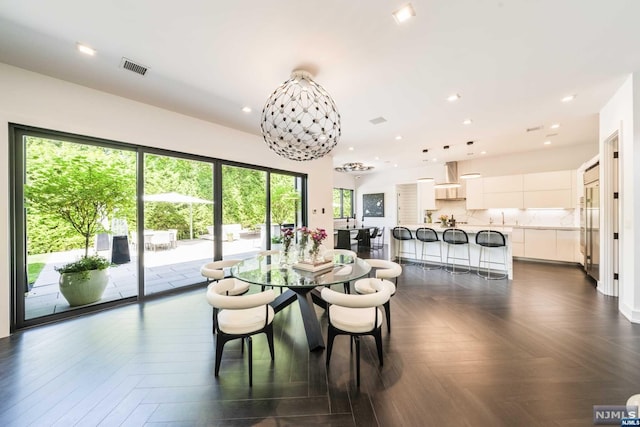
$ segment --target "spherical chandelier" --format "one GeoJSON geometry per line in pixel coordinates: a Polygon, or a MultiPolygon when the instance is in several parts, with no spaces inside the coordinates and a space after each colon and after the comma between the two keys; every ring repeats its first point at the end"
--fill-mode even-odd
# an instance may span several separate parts
{"type": "Polygon", "coordinates": [[[291,77],[276,89],[268,99],[262,111],[261,126],[263,137],[269,148],[281,156],[292,160],[303,161],[318,159],[329,153],[338,142],[341,133],[340,116],[333,100],[323,87],[313,81],[310,73],[302,70],[297,70],[292,73],[291,77]]]}

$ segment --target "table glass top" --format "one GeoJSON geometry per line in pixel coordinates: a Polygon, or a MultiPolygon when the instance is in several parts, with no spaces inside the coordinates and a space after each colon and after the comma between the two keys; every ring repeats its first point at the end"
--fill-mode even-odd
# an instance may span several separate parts
{"type": "Polygon", "coordinates": [[[359,258],[354,259],[348,256],[340,255],[335,255],[333,265],[320,271],[314,272],[298,269],[290,265],[280,265],[280,258],[277,254],[269,256],[259,256],[244,260],[231,269],[232,276],[252,284],[293,288],[298,287],[310,287],[332,285],[346,282],[364,277],[370,272],[371,266],[359,258]]]}

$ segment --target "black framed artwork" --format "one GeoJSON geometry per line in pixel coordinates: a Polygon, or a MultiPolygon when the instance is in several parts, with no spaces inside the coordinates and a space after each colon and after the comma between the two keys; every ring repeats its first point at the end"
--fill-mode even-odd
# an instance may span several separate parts
{"type": "Polygon", "coordinates": [[[363,194],[363,217],[384,217],[384,193],[377,193],[373,194],[363,194]]]}

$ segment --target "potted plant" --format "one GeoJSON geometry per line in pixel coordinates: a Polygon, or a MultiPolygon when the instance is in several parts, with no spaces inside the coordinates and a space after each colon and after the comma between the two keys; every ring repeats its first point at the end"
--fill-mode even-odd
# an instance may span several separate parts
{"type": "Polygon", "coordinates": [[[109,280],[107,268],[112,264],[105,258],[98,255],[93,255],[84,257],[55,269],[60,273],[59,285],[60,291],[68,302],[70,306],[76,306],[89,304],[100,300],[109,280]]]}
{"type": "Polygon", "coordinates": [[[275,236],[271,237],[271,249],[278,249],[282,247],[283,240],[284,240],[282,235],[277,235],[279,236],[275,236]]]}

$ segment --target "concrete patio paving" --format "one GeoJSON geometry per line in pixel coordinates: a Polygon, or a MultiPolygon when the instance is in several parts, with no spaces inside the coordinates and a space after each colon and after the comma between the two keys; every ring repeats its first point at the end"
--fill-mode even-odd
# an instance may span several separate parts
{"type": "MultiPolygon", "coordinates": [[[[205,239],[195,239],[191,240],[179,240],[175,248],[154,251],[146,250],[144,254],[145,295],[148,295],[203,282],[203,278],[200,273],[200,268],[204,263],[213,260],[213,241],[205,239]]],[[[70,306],[60,293],[58,285],[59,275],[55,268],[78,258],[84,253],[80,250],[50,254],[44,267],[29,292],[25,293],[25,319],[30,319],[71,310],[75,308],[70,306]]],[[[109,268],[110,279],[102,299],[97,304],[138,295],[138,262],[134,248],[130,248],[131,262],[109,268]]],[[[262,249],[259,236],[255,238],[242,238],[229,242],[223,242],[223,253],[225,259],[233,258],[244,259],[252,256],[262,249]]],[[[107,251],[99,253],[109,258],[111,254],[107,251]]]]}

